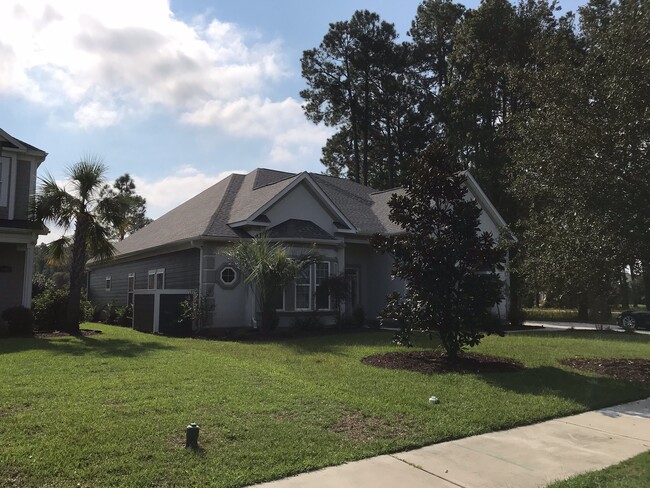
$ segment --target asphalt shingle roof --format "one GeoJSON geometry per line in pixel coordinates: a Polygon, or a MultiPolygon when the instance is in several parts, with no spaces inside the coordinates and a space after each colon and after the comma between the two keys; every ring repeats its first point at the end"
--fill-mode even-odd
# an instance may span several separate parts
{"type": "MultiPolygon", "coordinates": [[[[136,252],[176,242],[205,237],[234,238],[247,237],[246,233],[233,228],[229,224],[246,220],[297,179],[301,175],[260,168],[245,175],[233,174],[180,205],[116,245],[118,255],[136,252]]],[[[372,188],[344,179],[311,173],[311,177],[338,209],[355,227],[360,235],[370,235],[375,233],[394,232],[398,230],[389,220],[387,203],[392,192],[377,192],[372,188]]],[[[296,237],[334,239],[325,230],[310,222],[292,219],[273,228],[278,237],[296,237]]]]}

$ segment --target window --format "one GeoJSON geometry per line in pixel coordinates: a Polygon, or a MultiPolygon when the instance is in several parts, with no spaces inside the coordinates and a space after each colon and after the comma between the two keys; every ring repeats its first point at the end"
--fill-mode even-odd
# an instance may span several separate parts
{"type": "Polygon", "coordinates": [[[224,284],[229,285],[233,283],[236,279],[237,278],[237,274],[234,268],[233,268],[229,266],[223,268],[220,273],[220,279],[224,284]]]}
{"type": "Polygon", "coordinates": [[[309,310],[311,307],[311,274],[312,266],[308,265],[303,267],[295,282],[295,310],[309,310]]]}
{"type": "Polygon", "coordinates": [[[163,267],[162,269],[148,270],[148,276],[147,289],[164,289],[165,285],[165,270],[163,267]]]}
{"type": "Polygon", "coordinates": [[[317,262],[315,265],[315,285],[316,309],[323,310],[330,310],[330,296],[327,288],[326,283],[330,275],[330,262],[317,262]]]}
{"type": "Polygon", "coordinates": [[[326,287],[324,286],[330,275],[330,269],[331,263],[323,261],[310,265],[304,267],[295,282],[295,310],[310,310],[314,309],[321,310],[330,310],[330,297],[326,287]]]}
{"type": "Polygon", "coordinates": [[[10,158],[6,157],[0,157],[0,206],[5,207],[9,206],[8,205],[9,175],[10,158]]]}
{"type": "Polygon", "coordinates": [[[135,285],[135,273],[130,273],[128,274],[127,295],[127,306],[132,306],[133,304],[133,300],[135,285]]]}
{"type": "Polygon", "coordinates": [[[106,276],[105,281],[105,290],[107,291],[111,291],[112,285],[112,281],[111,276],[106,276]]]}
{"type": "Polygon", "coordinates": [[[284,287],[280,286],[276,286],[274,290],[273,294],[271,298],[273,304],[276,311],[281,311],[285,310],[285,291],[284,287]]]}

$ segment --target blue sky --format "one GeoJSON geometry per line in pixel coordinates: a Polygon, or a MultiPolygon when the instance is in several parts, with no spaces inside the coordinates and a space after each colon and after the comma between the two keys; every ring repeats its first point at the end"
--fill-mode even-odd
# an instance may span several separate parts
{"type": "MultiPolygon", "coordinates": [[[[79,0],[23,1],[3,0],[0,8],[0,128],[50,153],[39,173],[49,172],[61,180],[65,168],[87,153],[101,156],[109,166],[111,180],[127,171],[135,177],[139,191],[148,199],[150,215],[155,218],[233,171],[244,172],[260,166],[293,171],[321,171],[320,149],[331,130],[309,123],[302,114],[299,92],[303,87],[299,61],[303,50],[317,46],[331,22],[348,19],[356,9],[370,9],[394,24],[403,40],[420,0],[331,0],[324,2],[301,0],[171,0],[79,0]]],[[[583,1],[565,0],[561,5],[572,10],[583,1]]],[[[479,1],[469,0],[464,4],[473,8],[479,1]]]]}

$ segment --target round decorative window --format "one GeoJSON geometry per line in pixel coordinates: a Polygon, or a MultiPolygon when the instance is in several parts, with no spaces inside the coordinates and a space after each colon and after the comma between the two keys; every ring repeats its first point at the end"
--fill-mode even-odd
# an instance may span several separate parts
{"type": "Polygon", "coordinates": [[[231,267],[225,267],[221,270],[220,274],[220,278],[223,283],[227,285],[231,284],[236,280],[237,276],[236,271],[231,267]]]}

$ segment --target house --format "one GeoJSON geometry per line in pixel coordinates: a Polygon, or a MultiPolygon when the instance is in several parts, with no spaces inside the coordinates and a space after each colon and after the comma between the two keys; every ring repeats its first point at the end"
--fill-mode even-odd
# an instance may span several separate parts
{"type": "MultiPolygon", "coordinates": [[[[321,261],[311,264],[296,281],[278,292],[276,305],[281,325],[287,325],[306,315],[315,315],[323,322],[334,321],[334,308],[331,298],[317,292],[328,276],[343,274],[349,279],[350,295],[345,304],[346,311],[362,308],[366,318],[375,318],[384,307],[386,295],[392,291],[404,291],[404,283],[391,277],[392,258],[376,253],[369,244],[370,237],[377,233],[398,233],[401,229],[390,221],[388,201],[397,190],[378,191],[346,179],[305,172],[297,174],[267,169],[257,169],[245,175],[233,174],[169,212],[116,245],[117,253],[110,262],[89,262],[88,283],[89,299],[96,304],[134,305],[134,326],[149,331],[166,331],[175,324],[179,301],[195,290],[199,291],[208,312],[201,327],[227,327],[258,326],[259,315],[251,289],[244,283],[239,269],[228,261],[223,251],[235,241],[250,238],[264,232],[268,237],[286,243],[290,253],[297,256],[315,247],[321,261]]],[[[481,229],[492,232],[496,239],[506,224],[469,173],[467,183],[470,197],[475,198],[482,208],[481,229]]],[[[505,318],[506,302],[494,310],[505,318]]]]}
{"type": "Polygon", "coordinates": [[[35,192],[37,167],[46,159],[47,153],[12,136],[0,128],[0,312],[10,307],[21,305],[30,308],[31,300],[33,259],[35,246],[39,235],[47,234],[47,229],[41,224],[30,220],[30,203],[35,192]]]}

